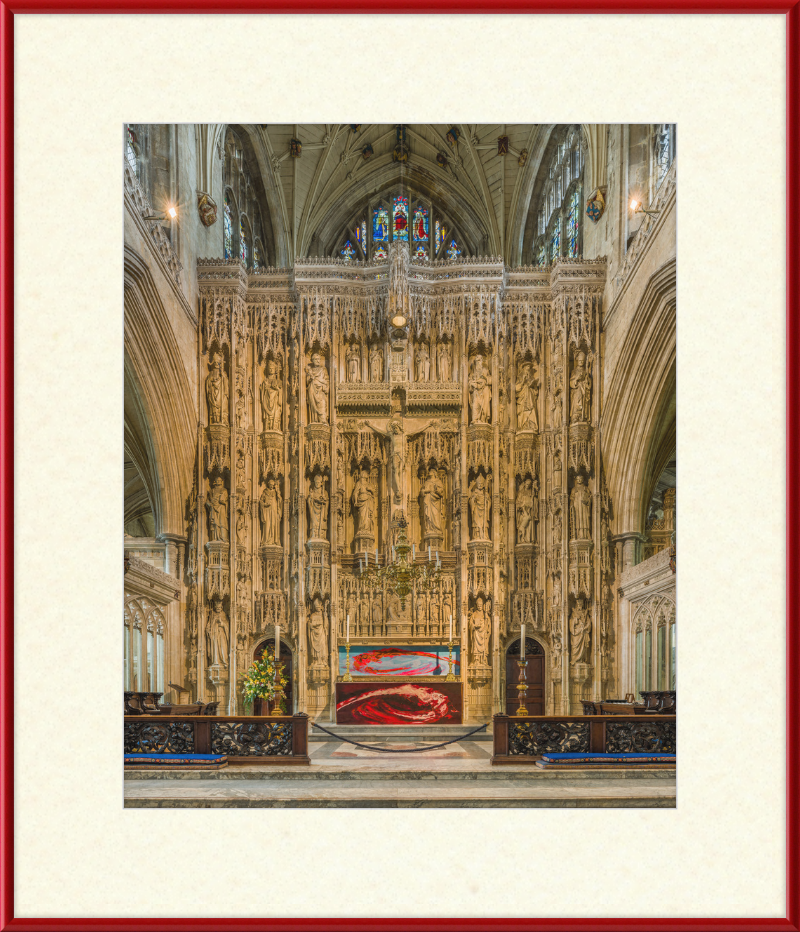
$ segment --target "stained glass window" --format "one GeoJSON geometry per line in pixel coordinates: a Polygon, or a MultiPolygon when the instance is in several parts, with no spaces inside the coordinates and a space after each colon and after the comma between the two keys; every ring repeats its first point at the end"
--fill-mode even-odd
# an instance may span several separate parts
{"type": "Polygon", "coordinates": [[[448,259],[452,261],[458,258],[461,254],[461,250],[454,239],[453,239],[448,247],[446,252],[448,259]]]}
{"type": "Polygon", "coordinates": [[[373,244],[380,242],[386,243],[388,241],[389,223],[388,211],[386,207],[382,206],[375,209],[373,216],[373,244]]]}
{"type": "Polygon", "coordinates": [[[378,243],[374,245],[373,258],[378,259],[386,259],[388,256],[388,252],[387,247],[385,243],[378,243]]]}
{"type": "Polygon", "coordinates": [[[367,255],[366,232],[366,221],[362,221],[360,225],[357,226],[356,231],[356,238],[365,257],[367,255]]]}
{"type": "Polygon", "coordinates": [[[656,126],[655,141],[656,181],[656,188],[660,185],[667,173],[675,155],[675,126],[671,124],[660,124],[656,126]]]}
{"type": "Polygon", "coordinates": [[[127,126],[126,155],[128,163],[133,173],[138,175],[138,165],[135,144],[135,133],[127,126]]]}
{"type": "Polygon", "coordinates": [[[404,197],[400,196],[394,199],[393,216],[393,240],[408,240],[408,199],[404,197]]]}
{"type": "Polygon", "coordinates": [[[576,187],[570,199],[569,208],[567,219],[567,245],[569,257],[578,258],[579,232],[580,204],[580,188],[576,187]]]}
{"type": "Polygon", "coordinates": [[[253,270],[254,272],[259,270],[261,264],[260,251],[260,242],[257,238],[254,242],[253,251],[253,270]]]}
{"type": "Polygon", "coordinates": [[[415,260],[422,261],[427,260],[427,249],[426,245],[422,244],[416,244],[413,256],[415,260]]]}
{"type": "Polygon", "coordinates": [[[543,242],[539,248],[536,260],[536,265],[543,267],[547,265],[545,244],[543,242]]]}
{"type": "Polygon", "coordinates": [[[418,205],[415,209],[413,223],[413,238],[414,242],[427,242],[429,238],[429,221],[428,212],[425,207],[418,205]]]}
{"type": "Polygon", "coordinates": [[[436,220],[435,225],[435,253],[438,255],[441,244],[446,240],[447,230],[444,224],[440,224],[440,220],[436,220]]]}
{"type": "Polygon", "coordinates": [[[342,250],[341,249],[341,254],[345,261],[353,261],[356,257],[356,249],[352,244],[350,240],[347,240],[342,250]]]}
{"type": "Polygon", "coordinates": [[[551,237],[550,244],[550,263],[552,264],[554,261],[560,254],[561,237],[560,222],[556,222],[556,224],[551,237]]]}
{"type": "Polygon", "coordinates": [[[240,217],[239,229],[240,245],[240,258],[243,264],[247,267],[248,261],[248,245],[244,218],[240,217]]]}
{"type": "Polygon", "coordinates": [[[225,197],[224,214],[224,255],[226,260],[231,260],[233,257],[233,227],[229,196],[226,191],[225,197]]]}

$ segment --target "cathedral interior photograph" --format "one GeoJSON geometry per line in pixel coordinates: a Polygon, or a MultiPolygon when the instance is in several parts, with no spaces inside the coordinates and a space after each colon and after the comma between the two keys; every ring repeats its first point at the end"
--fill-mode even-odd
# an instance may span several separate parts
{"type": "Polygon", "coordinates": [[[124,238],[124,453],[123,582],[124,806],[130,808],[323,807],[676,807],[677,624],[676,611],[676,210],[677,128],[675,124],[443,124],[124,124],[122,143],[124,238]]]}

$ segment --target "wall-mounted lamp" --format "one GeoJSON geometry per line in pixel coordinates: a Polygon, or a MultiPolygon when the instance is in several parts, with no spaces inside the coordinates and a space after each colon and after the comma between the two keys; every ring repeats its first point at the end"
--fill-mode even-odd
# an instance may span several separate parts
{"type": "Polygon", "coordinates": [[[145,215],[143,219],[147,221],[158,221],[163,222],[169,220],[177,220],[177,212],[176,208],[172,206],[168,208],[166,215],[162,214],[145,215]]]}
{"type": "Polygon", "coordinates": [[[640,212],[650,216],[658,216],[661,211],[654,211],[643,208],[642,202],[635,198],[632,198],[629,206],[631,211],[635,214],[640,212]]]}

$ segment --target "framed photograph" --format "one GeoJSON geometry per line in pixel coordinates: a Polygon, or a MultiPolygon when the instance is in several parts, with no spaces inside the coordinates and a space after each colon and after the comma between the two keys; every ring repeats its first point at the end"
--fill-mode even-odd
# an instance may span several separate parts
{"type": "Polygon", "coordinates": [[[800,928],[797,887],[797,274],[798,8],[564,7],[295,7],[57,8],[10,2],[2,7],[2,527],[2,928],[441,928],[800,928]]]}

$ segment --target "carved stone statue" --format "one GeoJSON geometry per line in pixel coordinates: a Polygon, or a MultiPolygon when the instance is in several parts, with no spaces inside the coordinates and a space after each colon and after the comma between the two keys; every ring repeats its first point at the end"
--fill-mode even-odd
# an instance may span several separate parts
{"type": "Polygon", "coordinates": [[[445,490],[437,471],[432,469],[423,483],[420,493],[421,513],[423,520],[423,537],[443,538],[443,509],[445,490]]]}
{"type": "Polygon", "coordinates": [[[591,376],[586,366],[586,355],[582,352],[577,352],[575,359],[575,365],[570,378],[570,388],[571,392],[570,405],[570,423],[585,422],[590,419],[591,407],[591,376]]]}
{"type": "Polygon", "coordinates": [[[491,483],[480,474],[470,485],[469,502],[469,509],[471,521],[471,540],[489,540],[488,528],[491,499],[491,483]]]}
{"type": "Polygon", "coordinates": [[[320,354],[314,353],[311,358],[311,362],[306,371],[306,379],[309,423],[317,423],[328,424],[328,416],[329,377],[323,358],[320,354]]]}
{"type": "Polygon", "coordinates": [[[361,359],[359,347],[354,342],[348,345],[346,353],[347,373],[347,381],[353,383],[361,381],[361,359]]]}
{"type": "Polygon", "coordinates": [[[521,366],[516,383],[516,398],[517,430],[539,431],[538,418],[538,402],[539,384],[535,377],[532,364],[526,360],[521,366]]]}
{"type": "Polygon", "coordinates": [[[517,544],[533,543],[533,524],[532,520],[533,500],[532,480],[528,478],[523,483],[518,492],[516,506],[517,534],[517,544]]]}
{"type": "Polygon", "coordinates": [[[484,357],[480,355],[474,358],[472,373],[469,379],[469,398],[471,423],[489,423],[491,404],[491,375],[484,368],[484,357]]]}
{"type": "Polygon", "coordinates": [[[374,515],[375,507],[374,494],[369,482],[369,474],[366,469],[362,469],[351,494],[351,506],[353,510],[355,530],[354,537],[364,537],[375,538],[375,526],[374,515]]]}
{"type": "Polygon", "coordinates": [[[317,472],[314,476],[307,500],[309,527],[308,535],[310,539],[327,539],[327,528],[329,495],[323,485],[323,476],[317,472]]]}
{"type": "Polygon", "coordinates": [[[206,394],[209,422],[211,424],[228,424],[228,379],[222,367],[223,361],[221,354],[214,353],[211,359],[211,369],[206,379],[206,394]]]}
{"type": "Polygon", "coordinates": [[[470,616],[469,623],[470,648],[472,663],[480,665],[488,665],[489,632],[489,619],[486,612],[483,599],[479,596],[476,601],[476,606],[470,616]]]}
{"type": "Polygon", "coordinates": [[[236,530],[237,546],[240,549],[246,549],[247,545],[248,510],[244,501],[240,500],[237,510],[236,530]]]}
{"type": "Polygon", "coordinates": [[[274,478],[270,478],[267,482],[267,486],[262,493],[259,502],[259,512],[262,530],[261,541],[261,546],[272,545],[280,545],[280,531],[283,503],[281,493],[274,478]]]}
{"type": "Polygon", "coordinates": [[[383,381],[383,370],[384,362],[383,351],[379,345],[376,343],[371,346],[369,357],[370,377],[371,382],[378,382],[383,381]]]}
{"type": "Polygon", "coordinates": [[[575,484],[571,496],[571,514],[574,532],[574,540],[591,540],[591,512],[592,494],[584,483],[583,475],[578,475],[575,480],[575,484]]]}
{"type": "Polygon", "coordinates": [[[277,363],[273,360],[269,360],[266,369],[266,377],[261,387],[260,394],[263,430],[281,431],[282,400],[282,385],[277,373],[277,363]]]}
{"type": "Polygon", "coordinates": [[[539,515],[539,483],[538,479],[535,475],[531,481],[531,491],[532,495],[531,506],[531,521],[532,531],[531,535],[533,544],[537,542],[539,515]]]}
{"type": "Polygon", "coordinates": [[[222,607],[221,601],[218,597],[213,600],[213,607],[208,617],[206,627],[206,641],[207,661],[209,666],[218,665],[227,666],[229,651],[229,621],[222,607]]]}
{"type": "Polygon", "coordinates": [[[449,382],[451,378],[452,363],[451,358],[451,348],[448,342],[443,342],[438,345],[437,351],[438,361],[438,377],[440,382],[449,382]]]}
{"type": "Polygon", "coordinates": [[[570,658],[573,663],[589,662],[589,657],[591,637],[591,619],[589,610],[582,601],[573,611],[570,618],[570,658]]]}
{"type": "Polygon", "coordinates": [[[416,597],[416,602],[415,606],[416,612],[416,621],[417,633],[418,635],[425,631],[427,634],[426,627],[426,604],[424,594],[418,594],[416,597]]]}
{"type": "Polygon", "coordinates": [[[325,664],[327,660],[327,621],[322,600],[317,596],[313,601],[312,609],[309,615],[308,626],[309,644],[312,664],[325,664]]]}
{"type": "Polygon", "coordinates": [[[430,381],[430,360],[429,351],[426,343],[422,342],[417,345],[415,357],[416,367],[416,382],[425,382],[430,381]]]}
{"type": "Polygon", "coordinates": [[[227,542],[229,538],[228,509],[229,496],[221,476],[217,476],[205,504],[208,512],[209,536],[211,541],[227,542]]]}

